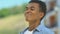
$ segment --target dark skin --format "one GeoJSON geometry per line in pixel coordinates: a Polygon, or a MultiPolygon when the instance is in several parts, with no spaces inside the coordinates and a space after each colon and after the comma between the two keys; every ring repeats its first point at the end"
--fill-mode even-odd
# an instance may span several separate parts
{"type": "Polygon", "coordinates": [[[35,29],[40,23],[41,18],[45,15],[44,14],[43,11],[42,13],[39,7],[39,4],[37,3],[30,3],[26,6],[25,17],[27,22],[28,20],[29,24],[29,29],[27,30],[31,31],[35,29]]]}
{"type": "Polygon", "coordinates": [[[52,27],[56,21],[56,17],[57,16],[54,15],[50,16],[50,23],[52,27]]]}
{"type": "Polygon", "coordinates": [[[50,9],[53,8],[53,10],[56,4],[57,3],[53,1],[49,3],[50,5],[50,9]]]}
{"type": "Polygon", "coordinates": [[[50,2],[50,4],[51,8],[55,6],[56,3],[54,2],[50,2]]]}

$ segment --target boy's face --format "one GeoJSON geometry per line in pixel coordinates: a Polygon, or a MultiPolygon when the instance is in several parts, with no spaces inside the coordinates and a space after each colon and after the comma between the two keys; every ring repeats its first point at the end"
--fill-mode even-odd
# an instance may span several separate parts
{"type": "Polygon", "coordinates": [[[49,5],[50,3],[50,8],[54,8],[56,3],[54,2],[50,2],[49,5]]]}
{"type": "Polygon", "coordinates": [[[40,11],[39,4],[37,3],[29,3],[26,7],[25,13],[25,17],[27,21],[32,21],[39,20],[43,17],[43,13],[41,12],[40,11]]]}
{"type": "Polygon", "coordinates": [[[50,16],[50,22],[51,26],[55,24],[56,20],[56,16],[55,15],[51,15],[53,16],[50,16]]]}

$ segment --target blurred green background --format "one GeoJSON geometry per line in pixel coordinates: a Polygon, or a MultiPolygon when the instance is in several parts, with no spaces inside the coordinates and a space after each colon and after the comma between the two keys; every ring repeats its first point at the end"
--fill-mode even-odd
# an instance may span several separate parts
{"type": "Polygon", "coordinates": [[[18,1],[14,0],[0,0],[0,34],[19,34],[21,30],[22,31],[27,25],[26,24],[28,23],[25,23],[24,16],[25,7],[27,4],[28,0],[16,0],[18,1]],[[15,5],[12,4],[16,3],[15,4],[15,5]],[[17,6],[17,4],[18,4],[18,5],[17,6]],[[11,5],[13,6],[10,6],[11,5]]]}

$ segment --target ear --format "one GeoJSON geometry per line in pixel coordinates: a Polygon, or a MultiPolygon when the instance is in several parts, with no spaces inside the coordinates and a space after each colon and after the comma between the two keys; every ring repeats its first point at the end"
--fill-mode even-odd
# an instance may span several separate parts
{"type": "Polygon", "coordinates": [[[40,12],[40,20],[44,15],[44,13],[42,12],[40,12]]]}

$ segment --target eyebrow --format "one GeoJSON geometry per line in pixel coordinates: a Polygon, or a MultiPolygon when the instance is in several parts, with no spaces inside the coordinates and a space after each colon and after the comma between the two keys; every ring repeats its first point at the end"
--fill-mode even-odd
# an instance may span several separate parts
{"type": "Polygon", "coordinates": [[[31,6],[30,8],[36,8],[32,6],[31,6]]]}
{"type": "MultiPolygon", "coordinates": [[[[28,7],[31,8],[36,8],[34,6],[30,6],[32,7],[28,7]]],[[[26,8],[28,8],[27,6],[26,8]]]]}

